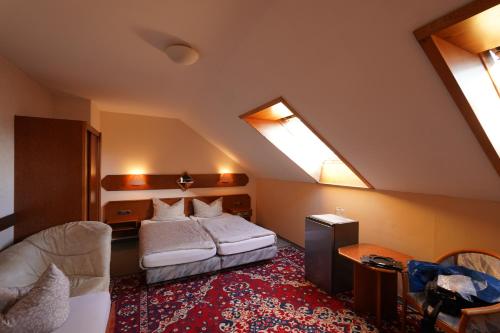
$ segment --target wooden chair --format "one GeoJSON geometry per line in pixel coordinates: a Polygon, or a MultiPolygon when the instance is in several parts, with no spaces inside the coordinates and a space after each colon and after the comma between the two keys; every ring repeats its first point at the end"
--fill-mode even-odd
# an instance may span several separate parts
{"type": "MultiPolygon", "coordinates": [[[[460,317],[455,317],[441,313],[439,315],[435,326],[448,333],[483,332],[500,332],[500,303],[494,305],[476,308],[463,309],[460,317]]],[[[448,253],[438,258],[435,262],[444,265],[461,265],[494,276],[500,280],[500,254],[483,250],[471,249],[465,249],[448,253]]],[[[403,331],[405,331],[408,305],[415,309],[420,313],[423,313],[422,305],[425,298],[424,293],[409,293],[409,283],[408,274],[406,271],[403,275],[403,331]]]]}

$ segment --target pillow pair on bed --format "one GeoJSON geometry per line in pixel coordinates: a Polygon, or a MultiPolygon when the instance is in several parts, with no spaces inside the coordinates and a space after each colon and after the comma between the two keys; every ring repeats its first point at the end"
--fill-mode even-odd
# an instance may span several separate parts
{"type": "MultiPolygon", "coordinates": [[[[154,214],[152,220],[157,221],[164,221],[184,219],[186,218],[184,211],[184,198],[171,205],[167,204],[159,199],[153,197],[154,214]]],[[[195,217],[204,218],[210,218],[219,216],[223,214],[222,205],[222,196],[209,204],[197,199],[193,199],[194,215],[195,217]]]]}

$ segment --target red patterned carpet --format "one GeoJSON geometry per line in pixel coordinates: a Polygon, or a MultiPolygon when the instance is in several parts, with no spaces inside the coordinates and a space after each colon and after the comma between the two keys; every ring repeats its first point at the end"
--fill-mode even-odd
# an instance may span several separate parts
{"type": "MultiPolygon", "coordinates": [[[[138,275],[116,278],[112,279],[112,299],[117,303],[116,332],[250,332],[379,332],[372,323],[374,319],[357,316],[351,309],[352,301],[349,295],[329,296],[304,279],[303,252],[292,247],[279,249],[279,255],[272,261],[210,275],[204,275],[173,283],[163,283],[147,286],[142,276],[138,275]]],[[[385,323],[380,332],[398,332],[398,323],[385,323]]],[[[408,332],[419,331],[413,326],[409,326],[408,332]]]]}

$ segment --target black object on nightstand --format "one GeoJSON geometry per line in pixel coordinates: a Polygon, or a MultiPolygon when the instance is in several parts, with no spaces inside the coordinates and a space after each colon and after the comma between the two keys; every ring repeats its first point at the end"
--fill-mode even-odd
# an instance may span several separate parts
{"type": "Polygon", "coordinates": [[[343,217],[331,214],[324,215],[314,215],[306,217],[305,224],[305,278],[310,281],[321,289],[331,294],[345,291],[352,290],[353,286],[353,263],[338,254],[338,248],[349,245],[357,244],[359,235],[359,222],[343,217]]]}

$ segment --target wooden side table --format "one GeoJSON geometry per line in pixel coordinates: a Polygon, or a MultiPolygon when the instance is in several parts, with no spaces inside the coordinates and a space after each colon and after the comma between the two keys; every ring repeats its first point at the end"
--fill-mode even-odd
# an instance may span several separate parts
{"type": "Polygon", "coordinates": [[[354,262],[354,309],[356,312],[373,314],[376,318],[376,324],[379,328],[382,318],[387,319],[397,319],[397,271],[384,269],[361,264],[361,257],[365,255],[375,254],[392,258],[403,263],[403,270],[407,269],[407,262],[413,258],[405,254],[372,244],[357,244],[344,247],[338,249],[339,254],[354,262]]]}
{"type": "Polygon", "coordinates": [[[138,230],[140,226],[140,221],[138,216],[134,215],[123,215],[125,216],[120,216],[109,218],[106,221],[107,224],[110,225],[113,230],[112,233],[112,241],[138,238],[138,230]]]}

